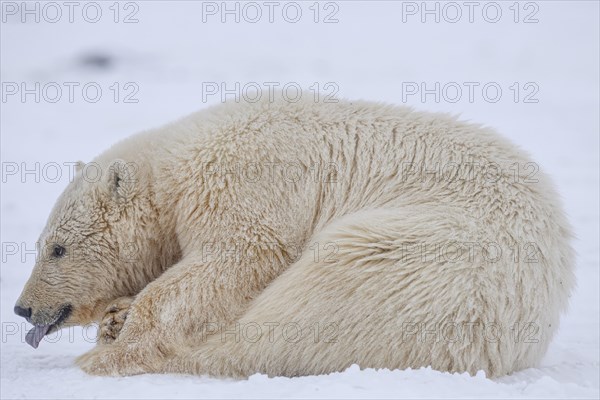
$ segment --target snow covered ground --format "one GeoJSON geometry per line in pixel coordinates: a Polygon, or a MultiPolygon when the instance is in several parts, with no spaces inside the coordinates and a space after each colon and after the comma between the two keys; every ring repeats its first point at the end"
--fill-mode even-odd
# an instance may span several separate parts
{"type": "Polygon", "coordinates": [[[595,1],[479,2],[469,3],[364,1],[247,3],[138,1],[116,4],[112,2],[28,3],[26,13],[21,2],[3,2],[1,28],[1,153],[2,163],[1,222],[2,262],[0,281],[2,334],[0,387],[2,398],[157,398],[244,397],[383,398],[425,397],[524,398],[599,398],[599,3],[595,1]],[[71,329],[50,337],[35,351],[23,342],[28,326],[11,311],[34,263],[33,247],[55,200],[68,181],[69,161],[89,160],[116,141],[138,131],[154,127],[221,100],[223,90],[262,88],[266,96],[270,84],[282,87],[303,86],[305,96],[312,96],[317,88],[324,94],[408,104],[419,109],[460,113],[462,118],[489,124],[527,150],[554,179],[576,232],[578,286],[558,333],[540,366],[492,381],[483,376],[453,375],[428,369],[399,371],[360,370],[356,365],[341,373],[290,379],[255,375],[245,382],[185,376],[89,377],[72,365],[75,357],[93,346],[91,330],[71,329]]]}

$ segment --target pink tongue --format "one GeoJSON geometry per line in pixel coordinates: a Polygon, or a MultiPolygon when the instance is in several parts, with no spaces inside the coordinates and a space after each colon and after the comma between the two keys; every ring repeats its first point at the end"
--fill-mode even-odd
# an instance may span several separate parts
{"type": "Polygon", "coordinates": [[[28,344],[34,348],[38,347],[40,342],[48,331],[51,325],[35,325],[27,334],[25,339],[28,344]]]}

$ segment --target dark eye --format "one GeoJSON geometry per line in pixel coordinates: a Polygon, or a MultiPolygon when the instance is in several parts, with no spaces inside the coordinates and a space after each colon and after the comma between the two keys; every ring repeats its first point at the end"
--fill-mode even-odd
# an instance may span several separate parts
{"type": "Polygon", "coordinates": [[[65,252],[66,251],[64,247],[59,245],[54,245],[53,250],[53,256],[57,258],[64,256],[65,252]]]}

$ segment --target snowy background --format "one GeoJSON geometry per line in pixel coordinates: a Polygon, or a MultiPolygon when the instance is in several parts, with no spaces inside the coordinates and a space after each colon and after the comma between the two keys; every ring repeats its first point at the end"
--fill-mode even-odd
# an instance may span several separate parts
{"type": "Polygon", "coordinates": [[[271,17],[265,4],[226,3],[232,14],[223,14],[222,2],[176,2],[140,1],[125,3],[103,2],[75,2],[72,11],[62,3],[27,3],[28,14],[20,2],[3,2],[1,28],[1,155],[2,159],[1,226],[2,257],[1,278],[1,398],[62,398],[335,397],[340,398],[393,397],[556,397],[599,398],[599,3],[595,1],[476,2],[472,11],[462,3],[426,3],[426,9],[439,11],[423,15],[423,2],[356,1],[277,3],[271,17]],[[305,88],[303,96],[312,96],[316,90],[339,97],[407,104],[422,110],[448,111],[493,127],[530,152],[535,160],[554,178],[576,232],[578,286],[558,334],[540,366],[492,381],[485,377],[442,373],[428,369],[401,371],[350,370],[326,376],[270,379],[257,374],[245,382],[185,376],[142,376],[110,379],[87,376],[72,364],[75,357],[93,346],[93,332],[74,328],[49,337],[35,351],[23,342],[29,326],[11,312],[34,263],[34,247],[54,201],[69,181],[70,161],[88,161],[118,140],[136,132],[160,125],[221,100],[222,89],[233,90],[260,86],[268,96],[266,82],[305,88]],[[433,90],[439,81],[439,100],[434,93],[421,97],[421,83],[433,90]],[[467,82],[474,88],[471,99],[467,82]]]}

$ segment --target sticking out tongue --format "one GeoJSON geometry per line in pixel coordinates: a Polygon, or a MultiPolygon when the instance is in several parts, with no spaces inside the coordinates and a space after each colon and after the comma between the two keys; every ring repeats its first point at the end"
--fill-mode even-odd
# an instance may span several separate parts
{"type": "Polygon", "coordinates": [[[34,348],[38,347],[40,342],[49,330],[51,325],[35,325],[27,334],[25,339],[28,344],[34,348]]]}

